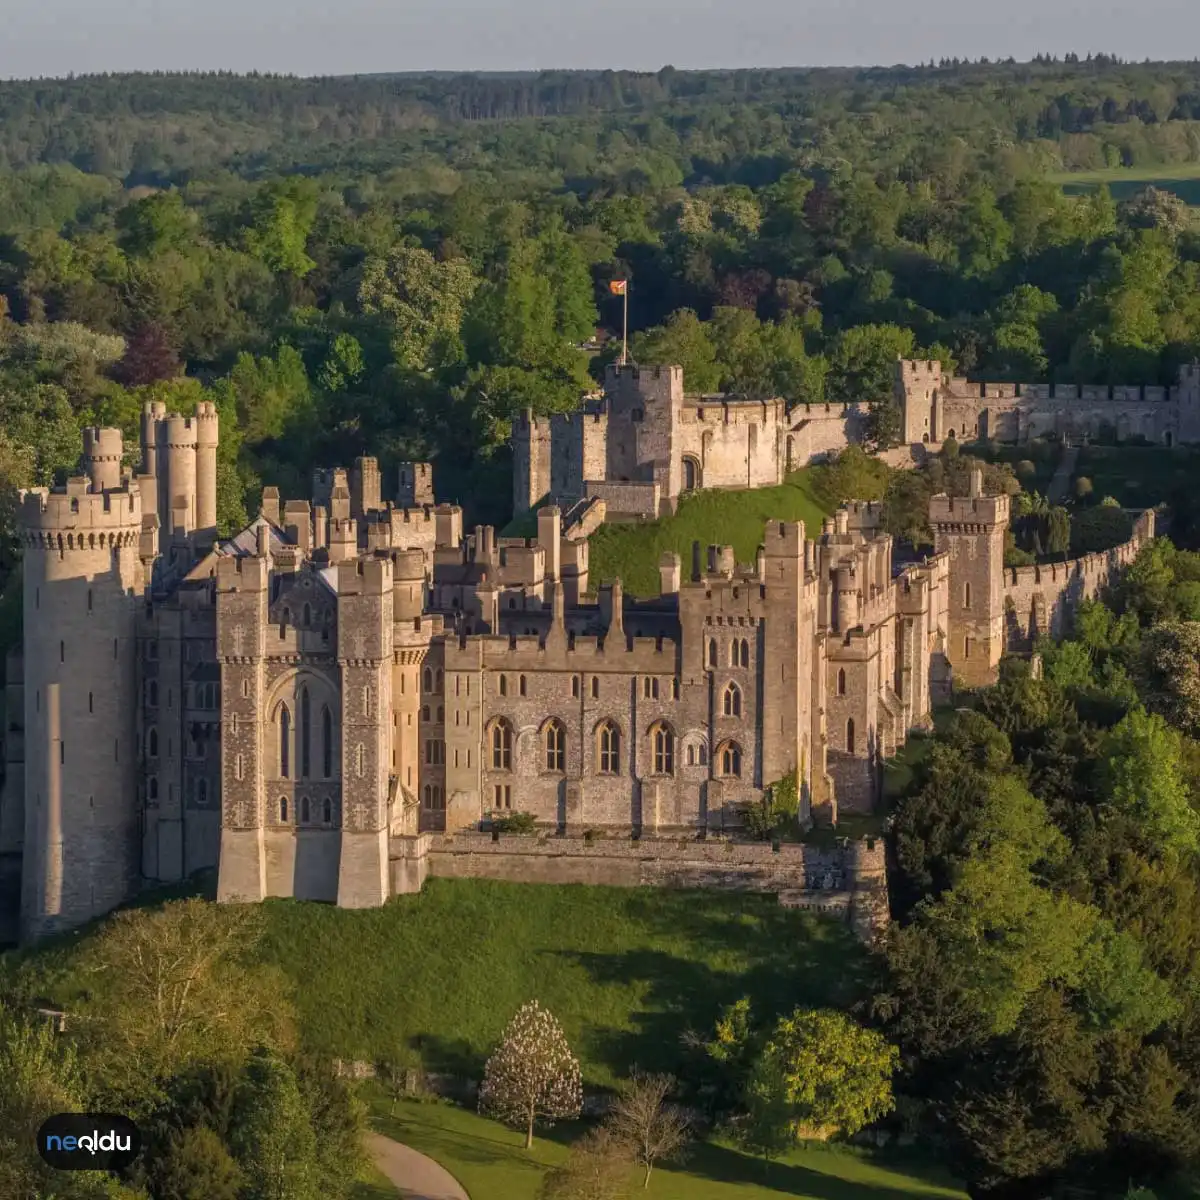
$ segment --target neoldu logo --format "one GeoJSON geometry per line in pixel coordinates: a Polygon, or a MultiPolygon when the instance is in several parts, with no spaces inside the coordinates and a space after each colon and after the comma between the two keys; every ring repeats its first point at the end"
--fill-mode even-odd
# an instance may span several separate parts
{"type": "Polygon", "coordinates": [[[42,1124],[37,1136],[37,1150],[46,1164],[60,1170],[97,1170],[118,1171],[129,1165],[141,1150],[141,1135],[135,1124],[125,1116],[101,1113],[75,1113],[53,1115],[42,1124]]]}

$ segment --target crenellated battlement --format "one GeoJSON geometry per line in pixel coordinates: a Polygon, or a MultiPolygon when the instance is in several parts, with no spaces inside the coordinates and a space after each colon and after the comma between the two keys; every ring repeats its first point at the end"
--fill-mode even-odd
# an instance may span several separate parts
{"type": "Polygon", "coordinates": [[[69,479],[64,489],[35,488],[20,491],[19,521],[27,545],[34,548],[93,549],[102,536],[105,544],[128,544],[140,534],[142,523],[141,490],[127,485],[100,493],[89,491],[86,476],[69,479]]]}

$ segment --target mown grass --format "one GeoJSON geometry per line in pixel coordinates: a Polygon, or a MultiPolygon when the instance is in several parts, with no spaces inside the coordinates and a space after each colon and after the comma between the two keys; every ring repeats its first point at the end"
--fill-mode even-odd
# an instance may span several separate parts
{"type": "MultiPolygon", "coordinates": [[[[904,1158],[887,1158],[845,1148],[816,1147],[798,1150],[769,1165],[728,1145],[712,1142],[696,1144],[685,1162],[675,1167],[656,1167],[647,1190],[634,1189],[651,1200],[779,1200],[782,1196],[811,1200],[884,1200],[888,1197],[961,1198],[965,1196],[944,1173],[904,1158]]],[[[531,1152],[524,1151],[521,1135],[470,1111],[446,1104],[400,1103],[392,1116],[386,1102],[373,1105],[372,1123],[382,1133],[426,1153],[440,1163],[462,1183],[473,1200],[534,1200],[547,1169],[566,1158],[568,1142],[579,1134],[579,1126],[558,1127],[537,1138],[531,1152]]]]}
{"type": "Polygon", "coordinates": [[[800,470],[790,475],[785,483],[776,487],[742,490],[708,490],[684,495],[675,514],[657,521],[634,524],[605,524],[590,537],[590,580],[593,585],[620,577],[626,592],[646,597],[659,594],[658,560],[665,550],[680,553],[685,579],[691,571],[693,543],[733,545],[739,562],[752,563],[769,520],[805,521],[809,536],[819,535],[822,520],[836,507],[823,491],[820,470],[800,470]]]}
{"type": "Polygon", "coordinates": [[[1191,206],[1200,206],[1200,162],[1133,168],[1110,168],[1073,172],[1057,172],[1048,176],[1051,182],[1060,184],[1067,195],[1084,194],[1106,184],[1114,198],[1119,201],[1127,199],[1149,186],[1174,193],[1191,206]]]}
{"type": "Polygon", "coordinates": [[[354,911],[289,901],[268,901],[263,957],[281,967],[293,982],[302,1038],[311,1049],[340,1057],[370,1061],[417,1055],[427,1069],[476,1079],[512,1013],[535,997],[558,1016],[592,1086],[610,1086],[636,1063],[651,1069],[678,1069],[685,1029],[708,1030],[722,1006],[748,994],[765,1014],[802,1002],[843,1007],[860,996],[866,957],[846,927],[834,921],[780,907],[770,895],[438,880],[433,878],[419,895],[396,898],[380,909],[354,911]]]}

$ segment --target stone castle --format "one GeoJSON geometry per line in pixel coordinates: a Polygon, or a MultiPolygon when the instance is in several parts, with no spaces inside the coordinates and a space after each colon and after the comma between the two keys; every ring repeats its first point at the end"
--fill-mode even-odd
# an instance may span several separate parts
{"type": "MultiPolygon", "coordinates": [[[[296,896],[361,908],[419,888],[426,875],[514,870],[520,878],[550,878],[546,855],[577,856],[553,877],[595,881],[726,880],[733,868],[807,888],[817,869],[807,847],[745,847],[718,857],[702,838],[738,829],[745,805],[794,772],[806,821],[871,810],[885,760],[953,688],[990,682],[1003,652],[1055,627],[1074,598],[1094,592],[1154,529],[1149,515],[1128,547],[1069,564],[1007,572],[1002,564],[1009,498],[984,495],[977,472],[968,496],[932,499],[935,553],[917,562],[898,562],[878,504],[850,503],[810,533],[801,522],[768,522],[754,562],[739,564],[727,545],[662,555],[658,595],[631,598],[617,581],[590,578],[588,533],[623,487],[646,489],[653,512],[691,486],[769,483],[854,414],[830,416],[830,431],[790,422],[780,405],[684,398],[679,368],[613,370],[607,399],[568,419],[522,423],[514,433],[518,491],[528,504],[565,479],[564,505],[538,508],[534,538],[499,538],[490,526],[464,531],[460,508],[435,502],[429,464],[402,464],[389,500],[375,459],[314,475],[312,499],[283,501],[266,488],[258,518],[232,538],[216,536],[218,417],[208,405],[186,418],[146,406],[137,470],[127,469],[120,432],[96,428],[84,434],[83,473],[58,489],[23,492],[24,644],[8,661],[5,788],[0,801],[0,885],[18,886],[22,936],[32,939],[109,911],[145,882],[173,882],[215,865],[222,900],[296,896]],[[549,836],[505,857],[484,831],[497,816],[528,812],[549,836]],[[584,843],[605,834],[626,836],[581,866],[584,843]],[[629,835],[667,847],[652,857],[629,849],[629,835]],[[617,490],[590,493],[603,469],[617,490]]],[[[883,875],[881,846],[818,867],[824,879],[883,875]]]]}

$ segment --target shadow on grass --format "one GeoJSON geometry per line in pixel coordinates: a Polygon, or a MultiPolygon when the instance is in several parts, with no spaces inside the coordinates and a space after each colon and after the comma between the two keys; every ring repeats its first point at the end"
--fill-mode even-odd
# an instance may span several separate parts
{"type": "Polygon", "coordinates": [[[840,1178],[796,1163],[772,1162],[750,1156],[731,1148],[711,1143],[696,1145],[686,1164],[686,1173],[713,1181],[734,1185],[754,1184],[787,1195],[803,1196],[817,1200],[873,1200],[905,1194],[915,1196],[941,1194],[936,1185],[930,1184],[927,1192],[918,1187],[909,1192],[899,1194],[895,1188],[852,1179],[840,1178]]]}
{"type": "Polygon", "coordinates": [[[703,951],[703,956],[685,957],[668,949],[646,948],[606,952],[558,950],[552,953],[583,968],[595,984],[608,985],[642,984],[643,1006],[631,1015],[634,1029],[592,1028],[587,1039],[589,1055],[622,1075],[633,1062],[649,1070],[678,1071],[684,1054],[681,1038],[687,1032],[707,1034],[723,1008],[744,996],[752,996],[758,1018],[769,1020],[799,1004],[846,1009],[865,996],[868,977],[866,953],[840,922],[780,907],[774,897],[746,893],[742,905],[716,910],[710,905],[698,906],[688,892],[661,892],[627,898],[627,912],[639,923],[703,951]]]}

